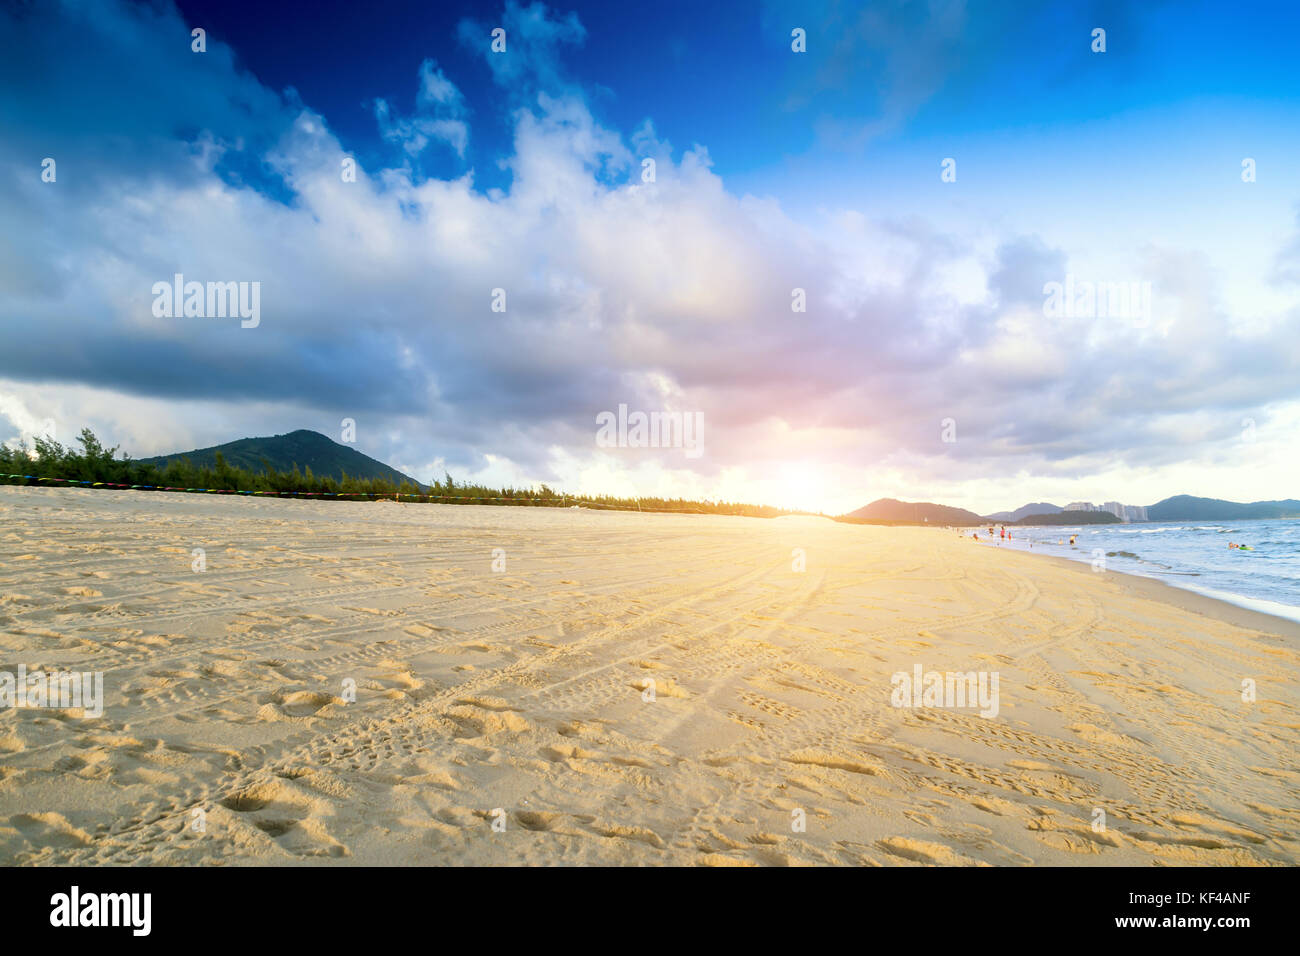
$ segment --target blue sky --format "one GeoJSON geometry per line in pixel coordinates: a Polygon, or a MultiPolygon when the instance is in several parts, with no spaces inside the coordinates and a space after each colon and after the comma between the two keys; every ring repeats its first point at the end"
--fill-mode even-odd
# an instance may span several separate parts
{"type": "MultiPolygon", "coordinates": [[[[1202,122],[1246,126],[1294,108],[1300,77],[1293,65],[1300,12],[1289,3],[1231,5],[1154,3],[1139,11],[1130,4],[954,4],[953,25],[944,32],[926,15],[943,4],[878,5],[880,22],[858,23],[868,5],[820,3],[706,4],[676,0],[655,5],[654,14],[623,4],[578,3],[550,8],[553,19],[581,24],[574,38],[558,41],[563,76],[588,92],[593,114],[612,128],[630,130],[650,118],[661,136],[683,146],[706,142],[718,173],[742,190],[790,194],[790,172],[849,180],[866,157],[903,157],[944,145],[988,146],[1012,135],[1048,142],[1070,141],[1078,130],[1126,114],[1158,120],[1191,105],[1202,122]],[[789,24],[800,24],[809,33],[810,56],[789,56],[789,24]],[[1091,54],[1091,29],[1109,25],[1106,56],[1091,54]],[[856,140],[863,128],[884,121],[884,129],[864,142],[856,140]]],[[[354,2],[322,2],[309,18],[291,5],[187,1],[178,4],[188,23],[208,23],[212,37],[232,45],[242,63],[271,89],[296,88],[304,101],[327,117],[344,146],[364,158],[387,160],[369,105],[379,97],[408,112],[416,99],[410,77],[429,56],[458,83],[476,120],[474,143],[464,163],[477,169],[487,185],[504,185],[492,166],[511,144],[510,104],[490,82],[483,52],[462,38],[461,24],[491,27],[501,21],[499,6],[398,0],[384,4],[382,15],[358,15],[354,2]]],[[[447,155],[428,156],[431,175],[457,171],[447,155]]],[[[1129,133],[1098,128],[1095,149],[1113,145],[1129,133]]],[[[1168,166],[1150,152],[1143,167],[1168,166]]]]}
{"type": "Polygon", "coordinates": [[[320,3],[308,14],[289,4],[62,2],[0,12],[0,172],[9,183],[0,292],[0,441],[87,423],[139,456],[306,426],[336,436],[343,416],[357,420],[357,447],[426,479],[441,474],[609,492],[733,497],[841,511],[883,495],[939,500],[988,512],[1032,500],[1117,499],[1141,505],[1178,492],[1246,499],[1294,495],[1292,437],[1300,419],[1297,20],[1293,4],[762,3],[536,4],[320,3]],[[258,328],[150,314],[151,286],[180,270],[193,279],[260,281],[265,315],[258,328]],[[708,453],[596,446],[593,418],[620,405],[702,413],[708,453]],[[1097,284],[1151,283],[1149,315],[1046,317],[1044,284],[1072,277],[1097,284]],[[504,315],[487,307],[490,290],[504,287],[512,304],[504,315]],[[507,29],[507,53],[487,49],[496,26],[507,29]],[[360,181],[340,182],[338,164],[352,157],[360,181]],[[808,312],[790,312],[793,288],[806,289],[808,312]],[[58,159],[57,182],[40,180],[43,158],[58,159]],[[206,52],[190,50],[191,28],[207,30],[206,52]],[[643,158],[657,160],[657,183],[641,182],[643,158]],[[939,441],[940,421],[952,418],[958,440],[939,441]],[[806,31],[807,52],[791,51],[793,28],[806,31]],[[1092,51],[1094,28],[1106,30],[1106,52],[1092,51]],[[944,159],[955,159],[956,181],[940,180],[944,159]]]}

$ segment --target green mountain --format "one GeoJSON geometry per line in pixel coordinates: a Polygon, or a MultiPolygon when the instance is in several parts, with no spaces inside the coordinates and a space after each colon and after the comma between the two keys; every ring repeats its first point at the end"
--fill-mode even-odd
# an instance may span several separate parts
{"type": "Polygon", "coordinates": [[[163,469],[171,460],[188,459],[196,467],[215,467],[216,454],[220,453],[228,464],[259,473],[266,469],[288,472],[296,467],[303,472],[310,468],[315,477],[341,480],[345,471],[349,477],[363,479],[384,479],[398,485],[405,481],[423,489],[427,487],[401,472],[346,445],[339,444],[322,434],[308,430],[298,430],[283,435],[246,438],[211,447],[140,460],[146,464],[154,464],[163,469]]]}
{"type": "Polygon", "coordinates": [[[1184,495],[1178,495],[1164,500],[1148,508],[1148,519],[1152,521],[1262,519],[1286,517],[1300,517],[1300,500],[1292,499],[1243,503],[1184,495]]]}
{"type": "Polygon", "coordinates": [[[871,523],[927,524],[973,526],[985,523],[979,515],[963,509],[926,502],[904,502],[893,499],[880,499],[843,516],[843,520],[871,523]]]}

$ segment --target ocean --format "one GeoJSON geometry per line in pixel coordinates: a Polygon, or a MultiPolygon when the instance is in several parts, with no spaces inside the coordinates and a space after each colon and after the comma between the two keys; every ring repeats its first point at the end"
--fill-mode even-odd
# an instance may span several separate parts
{"type": "Polygon", "coordinates": [[[1088,563],[1104,555],[1107,569],[1156,578],[1176,586],[1255,610],[1300,622],[1300,520],[1251,520],[1220,522],[1176,522],[1012,528],[1013,540],[1002,545],[1033,552],[1057,555],[1088,563]],[[1244,551],[1228,548],[1229,542],[1248,545],[1254,550],[1244,551]],[[1069,544],[1070,535],[1078,535],[1075,546],[1069,544]]]}

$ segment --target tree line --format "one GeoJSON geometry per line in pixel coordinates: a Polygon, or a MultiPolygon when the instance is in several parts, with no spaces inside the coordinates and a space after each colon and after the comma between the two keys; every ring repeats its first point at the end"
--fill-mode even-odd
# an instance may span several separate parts
{"type": "Polygon", "coordinates": [[[197,466],[186,457],[171,459],[165,466],[135,460],[119,453],[119,447],[106,448],[88,427],[82,429],[76,441],[80,447],[65,447],[49,436],[36,437],[31,448],[24,441],[12,446],[0,445],[0,484],[49,484],[54,479],[98,485],[122,485],[149,490],[263,493],[284,496],[356,497],[456,504],[536,506],[580,506],[616,510],[662,511],[766,517],[797,513],[768,506],[674,498],[633,498],[566,494],[542,484],[539,489],[494,488],[455,481],[449,473],[426,490],[406,481],[398,483],[382,478],[315,476],[309,466],[300,470],[296,462],[290,470],[277,470],[263,457],[261,472],[229,464],[218,450],[213,466],[197,466]]]}

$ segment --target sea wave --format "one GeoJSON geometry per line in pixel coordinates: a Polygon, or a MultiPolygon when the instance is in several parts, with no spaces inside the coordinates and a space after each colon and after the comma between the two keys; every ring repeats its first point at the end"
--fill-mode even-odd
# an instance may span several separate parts
{"type": "Polygon", "coordinates": [[[1283,606],[1300,602],[1300,521],[1254,519],[1240,522],[1204,524],[1173,522],[1156,526],[1130,525],[1124,526],[1108,525],[1086,526],[1080,531],[1058,527],[1024,528],[1017,537],[1017,546],[1026,538],[1034,549],[1086,562],[1096,553],[1107,554],[1112,571],[1158,577],[1171,583],[1182,582],[1237,595],[1244,600],[1271,602],[1283,606]],[[1244,551],[1226,548],[1228,543],[1245,543],[1250,549],[1244,551]],[[1069,537],[1079,535],[1074,547],[1066,547],[1069,537]]]}

